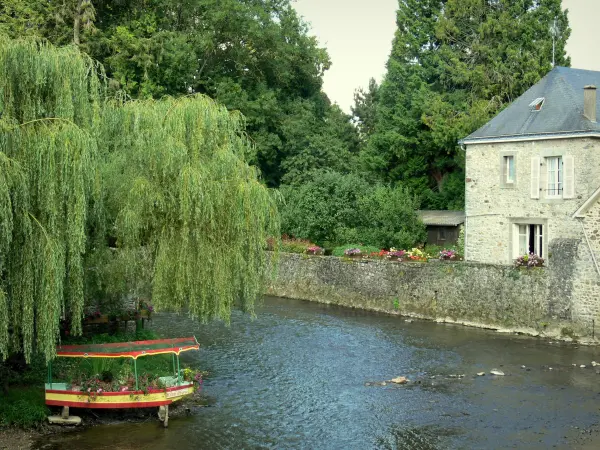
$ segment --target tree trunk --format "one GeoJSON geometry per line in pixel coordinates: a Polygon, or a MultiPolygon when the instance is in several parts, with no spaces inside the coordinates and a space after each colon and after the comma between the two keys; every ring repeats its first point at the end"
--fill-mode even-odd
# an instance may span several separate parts
{"type": "Polygon", "coordinates": [[[77,5],[75,11],[74,17],[73,40],[74,44],[78,46],[80,45],[80,39],[81,17],[81,11],[83,0],[77,0],[77,5]]]}

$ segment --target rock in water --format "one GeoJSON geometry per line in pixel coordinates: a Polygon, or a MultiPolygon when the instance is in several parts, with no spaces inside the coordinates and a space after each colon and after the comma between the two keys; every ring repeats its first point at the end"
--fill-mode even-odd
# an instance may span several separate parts
{"type": "Polygon", "coordinates": [[[503,376],[505,375],[504,372],[498,369],[492,369],[490,372],[490,374],[498,376],[503,376]]]}
{"type": "Polygon", "coordinates": [[[397,384],[405,384],[409,381],[408,380],[406,377],[402,377],[401,375],[401,377],[397,377],[390,380],[390,382],[397,384]]]}
{"type": "Polygon", "coordinates": [[[478,371],[477,376],[484,376],[485,374],[485,372],[479,372],[478,371]]]}

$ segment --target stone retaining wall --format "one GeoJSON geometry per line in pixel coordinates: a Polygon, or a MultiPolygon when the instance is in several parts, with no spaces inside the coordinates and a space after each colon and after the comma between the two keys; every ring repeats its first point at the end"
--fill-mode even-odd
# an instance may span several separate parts
{"type": "MultiPolygon", "coordinates": [[[[559,330],[565,327],[571,328],[580,334],[588,334],[585,328],[571,322],[564,313],[568,306],[557,307],[557,300],[553,292],[557,284],[565,282],[563,273],[543,268],[518,270],[508,266],[459,262],[446,262],[438,261],[423,263],[349,260],[344,258],[290,254],[281,253],[277,275],[268,292],[273,295],[431,319],[462,323],[471,325],[515,330],[535,334],[541,331],[559,330]]],[[[571,300],[562,298],[562,302],[571,300]]]]}

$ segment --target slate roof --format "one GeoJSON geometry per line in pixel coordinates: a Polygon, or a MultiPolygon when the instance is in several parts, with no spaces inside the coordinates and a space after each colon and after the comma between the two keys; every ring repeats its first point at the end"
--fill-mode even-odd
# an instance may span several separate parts
{"type": "Polygon", "coordinates": [[[583,116],[584,98],[584,85],[594,85],[598,88],[597,105],[597,114],[600,119],[600,72],[562,67],[555,67],[548,74],[489,122],[485,125],[461,141],[461,143],[475,143],[479,140],[500,140],[512,137],[527,138],[542,137],[551,134],[587,134],[600,132],[600,123],[595,123],[583,116]],[[541,97],[545,99],[541,111],[536,111],[530,104],[541,97]]]}
{"type": "Polygon", "coordinates": [[[450,226],[456,226],[464,223],[465,219],[465,211],[432,210],[419,210],[417,213],[425,225],[450,226]]]}

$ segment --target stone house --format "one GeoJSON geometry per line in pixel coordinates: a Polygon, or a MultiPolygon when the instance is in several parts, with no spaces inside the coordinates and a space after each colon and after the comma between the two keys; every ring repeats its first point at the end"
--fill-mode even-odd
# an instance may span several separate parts
{"type": "Polygon", "coordinates": [[[459,238],[460,228],[464,223],[465,214],[464,211],[432,210],[419,210],[417,214],[426,227],[427,237],[427,244],[431,244],[446,247],[451,247],[457,244],[459,238]]]}
{"type": "Polygon", "coordinates": [[[600,84],[600,72],[556,67],[487,124],[460,142],[466,153],[465,255],[467,261],[509,265],[520,255],[533,252],[545,258],[556,292],[556,301],[552,313],[561,319],[587,323],[598,317],[600,310],[600,155],[600,124],[596,121],[599,104],[595,88],[600,84]]]}

